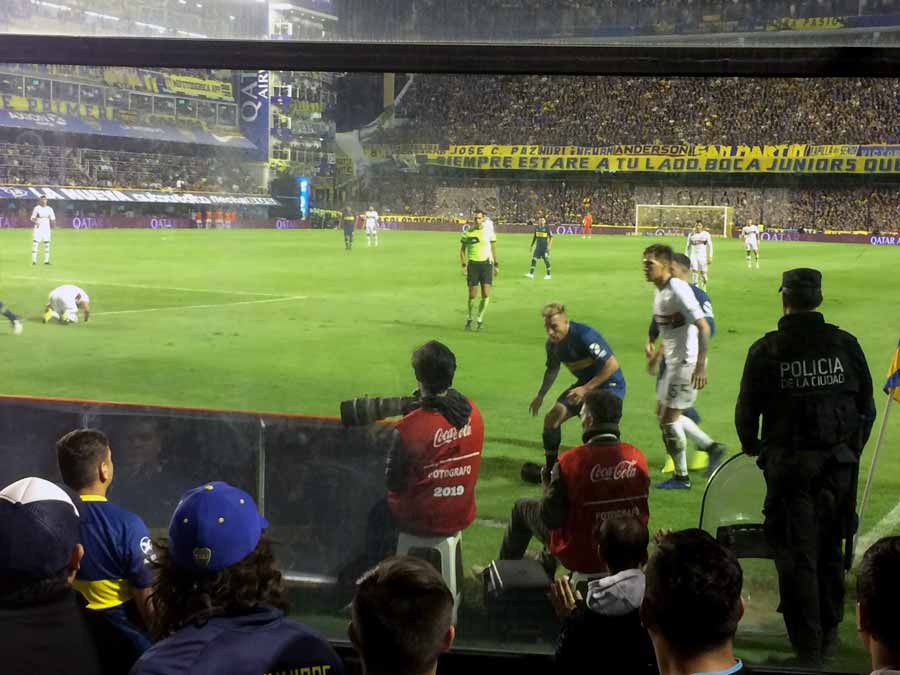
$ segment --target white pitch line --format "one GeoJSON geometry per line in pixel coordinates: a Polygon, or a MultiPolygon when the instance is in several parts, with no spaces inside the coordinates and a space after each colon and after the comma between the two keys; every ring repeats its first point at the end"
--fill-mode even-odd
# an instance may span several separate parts
{"type": "Polygon", "coordinates": [[[858,561],[868,548],[879,539],[895,530],[900,522],[900,503],[899,503],[872,528],[864,535],[858,538],[855,549],[855,557],[858,561]]]}
{"type": "MultiPolygon", "coordinates": [[[[280,293],[272,293],[200,288],[153,286],[141,284],[134,284],[81,280],[77,280],[80,285],[117,287],[139,289],[168,291],[189,292],[213,294],[234,295],[270,297],[285,297],[280,293]]],[[[71,282],[71,279],[54,278],[35,275],[8,275],[9,279],[48,281],[62,283],[71,282]]]]}
{"type": "Polygon", "coordinates": [[[261,304],[283,302],[307,299],[308,296],[291,296],[270,299],[241,301],[228,303],[206,304],[200,305],[178,306],[124,310],[104,312],[91,312],[92,316],[106,316],[130,314],[169,311],[173,311],[201,309],[231,307],[235,306],[261,304]]]}

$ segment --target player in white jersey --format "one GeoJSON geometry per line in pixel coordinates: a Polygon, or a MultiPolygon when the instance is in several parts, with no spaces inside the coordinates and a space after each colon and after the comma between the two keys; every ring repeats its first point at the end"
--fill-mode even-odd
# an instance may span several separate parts
{"type": "Polygon", "coordinates": [[[708,265],[713,261],[713,249],[712,236],[704,228],[702,221],[698,220],[693,231],[688,235],[685,253],[691,259],[691,273],[692,283],[696,284],[706,291],[708,287],[708,265]]]}
{"type": "Polygon", "coordinates": [[[754,223],[752,219],[748,219],[747,225],[742,228],[741,237],[744,241],[745,245],[747,267],[751,269],[751,252],[755,258],[756,268],[759,269],[759,228],[754,223]]]}
{"type": "Polygon", "coordinates": [[[43,317],[44,324],[48,322],[53,318],[65,324],[78,322],[80,309],[83,313],[85,322],[89,321],[90,311],[90,298],[84,290],[76,285],[66,284],[53,289],[49,294],[43,317]]]}
{"type": "MultiPolygon", "coordinates": [[[[654,318],[659,328],[667,367],[665,375],[657,384],[657,414],[667,452],[672,456],[675,468],[673,477],[655,486],[664,489],[688,489],[691,485],[687,467],[686,448],[686,434],[680,418],[683,411],[692,407],[698,393],[707,383],[706,366],[710,328],[703,311],[689,284],[672,275],[673,252],[670,247],[658,244],[649,247],[643,252],[642,263],[646,279],[656,286],[653,307],[654,318]]],[[[652,358],[654,354],[648,345],[647,358],[652,358]]]]}
{"type": "Polygon", "coordinates": [[[370,204],[369,210],[364,213],[365,222],[365,229],[367,240],[367,245],[371,247],[374,238],[374,245],[378,247],[378,233],[377,229],[379,221],[379,214],[370,204]]]}
{"type": "Polygon", "coordinates": [[[39,247],[39,243],[44,243],[44,265],[50,265],[51,226],[55,226],[56,219],[54,209],[48,205],[47,196],[41,196],[38,205],[34,207],[31,217],[31,220],[34,225],[33,232],[32,264],[36,266],[39,247]]]}

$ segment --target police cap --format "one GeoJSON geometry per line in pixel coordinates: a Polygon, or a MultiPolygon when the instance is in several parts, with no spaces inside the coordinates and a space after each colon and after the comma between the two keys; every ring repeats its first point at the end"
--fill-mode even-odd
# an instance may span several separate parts
{"type": "Polygon", "coordinates": [[[783,272],[782,282],[778,292],[782,292],[787,289],[795,291],[802,290],[821,290],[821,282],[822,276],[820,271],[810,268],[797,268],[783,272]]]}

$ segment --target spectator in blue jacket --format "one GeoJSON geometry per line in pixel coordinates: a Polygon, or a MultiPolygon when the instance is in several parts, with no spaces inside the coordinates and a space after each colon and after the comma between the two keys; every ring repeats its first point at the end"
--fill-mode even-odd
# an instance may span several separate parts
{"type": "Polygon", "coordinates": [[[167,543],[157,543],[157,576],[150,601],[154,611],[154,635],[161,640],[144,654],[131,671],[131,675],[260,675],[264,673],[316,672],[325,675],[343,675],[343,663],[332,648],[317,632],[284,616],[287,606],[281,574],[275,563],[271,542],[263,532],[269,526],[249,494],[224,482],[212,482],[190,490],[183,496],[172,517],[167,543]]]}

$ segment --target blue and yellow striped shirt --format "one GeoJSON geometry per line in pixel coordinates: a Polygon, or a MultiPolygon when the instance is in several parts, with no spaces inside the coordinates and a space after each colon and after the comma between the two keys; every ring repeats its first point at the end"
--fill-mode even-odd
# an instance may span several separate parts
{"type": "Polygon", "coordinates": [[[80,528],[81,540],[85,553],[73,587],[85,597],[89,609],[105,610],[120,606],[132,599],[133,588],[148,588],[152,582],[150,563],[153,553],[149,532],[141,518],[97,495],[82,495],[83,508],[80,528]]]}

